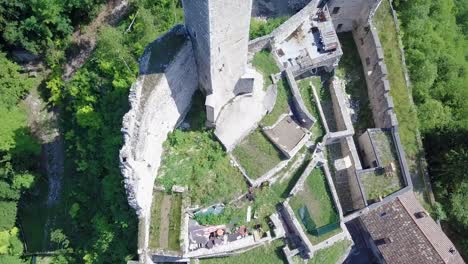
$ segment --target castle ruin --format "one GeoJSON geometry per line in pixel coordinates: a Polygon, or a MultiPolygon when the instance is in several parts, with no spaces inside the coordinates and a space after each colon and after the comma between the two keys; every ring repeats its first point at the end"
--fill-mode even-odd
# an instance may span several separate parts
{"type": "MultiPolygon", "coordinates": [[[[382,0],[335,0],[289,1],[292,8],[301,9],[268,35],[249,41],[249,30],[252,8],[252,0],[239,1],[223,0],[182,0],[186,25],[179,25],[149,45],[140,61],[140,75],[131,89],[129,97],[131,108],[124,118],[122,130],[125,142],[120,154],[120,163],[130,206],[136,210],[140,222],[138,248],[141,263],[172,262],[188,261],[192,258],[204,258],[235,255],[289,235],[282,227],[287,224],[301,241],[297,250],[284,247],[283,251],[291,264],[293,255],[308,259],[314,256],[315,251],[328,247],[341,240],[351,239],[347,224],[381,206],[395,201],[413,189],[398,131],[398,123],[394,111],[382,48],[372,18],[382,0]],[[168,134],[180,125],[190,107],[193,94],[198,89],[204,93],[208,127],[215,128],[214,133],[229,154],[258,125],[263,116],[271,112],[277,99],[277,82],[283,78],[287,80],[292,94],[291,106],[272,126],[264,128],[263,133],[289,158],[259,178],[253,181],[242,171],[252,189],[265,183],[273,185],[287,165],[295,164],[294,158],[305,159],[299,149],[313,148],[311,161],[283,205],[283,209],[270,217],[276,235],[268,235],[260,239],[252,235],[237,233],[241,239],[214,240],[210,247],[205,247],[204,233],[225,228],[194,225],[189,216],[200,210],[183,207],[180,236],[180,253],[149,249],[149,226],[154,185],[160,165],[164,142],[168,134]],[[333,74],[343,54],[337,33],[352,32],[363,66],[373,120],[376,127],[368,129],[357,142],[351,118],[351,110],[347,101],[343,81],[333,76],[329,86],[336,127],[328,126],[316,92],[312,89],[326,133],[322,141],[314,145],[309,141],[311,128],[317,121],[306,108],[295,81],[321,71],[333,74]],[[337,224],[342,231],[319,244],[311,244],[288,202],[292,197],[302,191],[310,171],[317,167],[323,168],[339,218],[337,224]],[[382,172],[401,176],[402,187],[385,197],[370,199],[362,181],[364,176],[382,172]],[[267,48],[281,72],[269,76],[273,84],[264,89],[265,79],[250,65],[253,54],[267,48]],[[388,138],[396,158],[390,165],[382,161],[374,139],[383,135],[388,138]],[[333,160],[333,170],[322,152],[331,145],[338,146],[341,156],[333,160]],[[375,156],[375,162],[367,157],[362,165],[359,151],[360,147],[375,156]],[[294,130],[295,142],[288,141],[288,131],[294,130]],[[197,241],[192,234],[201,234],[197,241]]],[[[174,192],[188,191],[183,188],[174,192]]]]}

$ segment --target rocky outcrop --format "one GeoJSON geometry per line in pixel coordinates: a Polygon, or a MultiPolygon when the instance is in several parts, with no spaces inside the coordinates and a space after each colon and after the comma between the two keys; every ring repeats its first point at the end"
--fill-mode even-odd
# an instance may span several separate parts
{"type": "Polygon", "coordinates": [[[198,77],[191,42],[190,42],[183,26],[176,26],[166,34],[149,45],[140,60],[140,75],[135,83],[131,88],[129,96],[131,110],[124,116],[122,131],[124,138],[124,145],[120,152],[120,166],[123,175],[129,203],[136,211],[139,218],[148,216],[151,205],[153,185],[160,163],[163,147],[163,143],[166,139],[168,133],[172,131],[183,118],[190,107],[192,96],[198,87],[198,77]]]}

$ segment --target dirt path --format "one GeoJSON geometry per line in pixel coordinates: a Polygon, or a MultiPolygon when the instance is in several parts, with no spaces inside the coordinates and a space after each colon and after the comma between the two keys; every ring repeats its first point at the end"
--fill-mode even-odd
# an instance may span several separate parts
{"type": "Polygon", "coordinates": [[[159,243],[159,247],[162,248],[168,248],[169,226],[169,219],[171,207],[171,196],[167,194],[164,194],[161,207],[161,221],[160,226],[159,243]]]}
{"type": "Polygon", "coordinates": [[[83,66],[83,65],[90,56],[96,45],[96,38],[100,27],[105,24],[115,25],[129,10],[129,4],[127,0],[109,0],[105,7],[87,27],[85,32],[82,32],[80,28],[72,34],[73,41],[72,42],[79,47],[79,51],[74,54],[70,59],[69,57],[67,62],[64,67],[64,73],[61,77],[65,80],[69,80],[78,69],[83,66]]]}

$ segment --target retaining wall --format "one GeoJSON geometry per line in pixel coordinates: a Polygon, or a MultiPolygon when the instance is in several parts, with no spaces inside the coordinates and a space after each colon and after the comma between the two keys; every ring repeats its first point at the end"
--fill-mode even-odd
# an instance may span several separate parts
{"type": "Polygon", "coordinates": [[[154,67],[154,53],[160,52],[160,43],[164,43],[164,38],[172,34],[185,34],[185,29],[179,26],[148,46],[140,61],[140,75],[132,86],[129,94],[130,110],[124,117],[122,131],[124,139],[124,145],[120,152],[120,166],[130,206],[135,209],[139,218],[148,216],[151,208],[153,184],[158,170],[163,149],[163,142],[167,139],[167,134],[173,130],[183,118],[191,105],[191,97],[198,87],[196,67],[191,44],[187,37],[185,42],[175,54],[174,58],[164,67],[154,67]]]}

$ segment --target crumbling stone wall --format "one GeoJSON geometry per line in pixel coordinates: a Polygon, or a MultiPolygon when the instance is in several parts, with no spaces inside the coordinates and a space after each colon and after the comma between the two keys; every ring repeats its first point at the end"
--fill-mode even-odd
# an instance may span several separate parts
{"type": "MultiPolygon", "coordinates": [[[[129,96],[130,110],[124,117],[122,131],[124,138],[124,145],[120,152],[120,165],[130,206],[135,209],[139,218],[146,218],[149,214],[151,205],[153,185],[158,170],[163,149],[163,143],[166,139],[168,133],[172,131],[185,115],[189,108],[192,96],[198,87],[196,67],[191,44],[185,33],[185,29],[179,26],[148,46],[140,61],[140,75],[135,83],[131,88],[129,96]],[[175,55],[169,63],[157,68],[153,60],[165,42],[173,34],[182,34],[184,41],[180,48],[172,51],[175,55]]],[[[172,52],[165,50],[166,58],[172,52]]]]}

